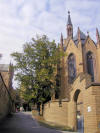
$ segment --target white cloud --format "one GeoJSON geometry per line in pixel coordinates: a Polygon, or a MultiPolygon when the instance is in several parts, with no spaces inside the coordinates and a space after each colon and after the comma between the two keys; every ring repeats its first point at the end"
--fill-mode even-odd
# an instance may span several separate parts
{"type": "Polygon", "coordinates": [[[1,63],[9,63],[11,59],[10,54],[14,51],[20,51],[22,50],[22,46],[28,39],[28,41],[34,36],[37,34],[47,34],[50,39],[54,39],[58,42],[60,37],[60,33],[63,32],[65,38],[66,36],[66,29],[67,15],[67,11],[70,10],[71,12],[71,17],[74,28],[75,33],[76,31],[78,26],[80,26],[80,29],[84,32],[90,31],[90,35],[95,39],[95,29],[96,27],[100,28],[100,16],[99,9],[100,1],[96,0],[95,1],[91,0],[83,0],[85,1],[79,0],[8,0],[0,0],[0,53],[4,54],[3,55],[3,59],[2,57],[1,63]]]}
{"type": "Polygon", "coordinates": [[[5,46],[7,42],[8,43],[8,47],[9,49],[13,49],[13,45],[14,41],[12,40],[18,40],[16,45],[15,41],[14,48],[15,51],[15,47],[19,47],[18,42],[23,42],[32,37],[32,35],[38,34],[47,34],[51,37],[56,39],[59,40],[59,36],[62,31],[66,37],[66,29],[67,15],[67,11],[70,10],[71,12],[71,16],[75,31],[78,26],[80,26],[80,28],[86,32],[88,30],[92,30],[97,26],[99,26],[100,17],[99,16],[99,2],[84,0],[85,1],[75,0],[42,0],[42,3],[41,0],[9,0],[9,3],[7,0],[3,0],[1,1],[0,2],[0,37],[2,34],[2,39],[1,45],[5,46]],[[48,1],[48,5],[46,5],[47,3],[48,1]],[[49,8],[49,10],[45,9],[49,8]]]}

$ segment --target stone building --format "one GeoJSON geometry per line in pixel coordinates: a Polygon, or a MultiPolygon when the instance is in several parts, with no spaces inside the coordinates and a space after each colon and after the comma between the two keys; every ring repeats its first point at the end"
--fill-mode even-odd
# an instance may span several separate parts
{"type": "Polygon", "coordinates": [[[14,72],[13,66],[11,63],[10,65],[6,64],[0,64],[0,121],[8,114],[12,112],[13,110],[14,112],[14,93],[12,85],[12,81],[14,72]]]}
{"type": "Polygon", "coordinates": [[[73,36],[73,26],[70,15],[70,12],[68,12],[68,19],[66,27],[67,36],[66,39],[63,39],[63,35],[61,33],[60,45],[60,49],[65,52],[67,56],[62,57],[60,67],[61,67],[60,71],[61,77],[61,85],[60,92],[59,96],[60,100],[56,100],[56,99],[51,101],[45,105],[44,114],[44,119],[48,121],[53,122],[59,125],[62,125],[67,126],[76,131],[81,131],[85,133],[100,133],[100,36],[97,28],[96,30],[96,34],[97,42],[95,43],[89,35],[89,32],[86,36],[81,30],[78,26],[77,32],[75,36],[73,36]]]}
{"type": "Polygon", "coordinates": [[[10,90],[13,89],[12,84],[13,77],[14,73],[14,69],[12,64],[0,64],[0,71],[6,85],[10,90]]]}

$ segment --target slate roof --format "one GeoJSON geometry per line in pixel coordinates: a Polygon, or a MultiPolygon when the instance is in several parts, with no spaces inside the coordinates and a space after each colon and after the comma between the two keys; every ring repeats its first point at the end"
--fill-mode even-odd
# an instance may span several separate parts
{"type": "MultiPolygon", "coordinates": [[[[80,38],[83,46],[83,44],[84,44],[86,39],[86,35],[80,30],[80,38]]],[[[77,33],[73,38],[74,43],[77,45],[78,43],[78,31],[77,33]]]]}
{"type": "Polygon", "coordinates": [[[0,71],[9,71],[9,64],[0,64],[0,71]]]}

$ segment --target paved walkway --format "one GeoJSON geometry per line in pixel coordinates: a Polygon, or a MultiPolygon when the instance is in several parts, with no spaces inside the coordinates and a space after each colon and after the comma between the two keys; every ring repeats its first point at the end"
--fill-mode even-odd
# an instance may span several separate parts
{"type": "Polygon", "coordinates": [[[39,125],[35,119],[33,119],[31,113],[27,112],[22,112],[24,113],[16,113],[11,117],[10,117],[3,121],[4,122],[0,124],[0,133],[70,133],[72,132],[59,131],[52,129],[46,128],[39,125]]]}

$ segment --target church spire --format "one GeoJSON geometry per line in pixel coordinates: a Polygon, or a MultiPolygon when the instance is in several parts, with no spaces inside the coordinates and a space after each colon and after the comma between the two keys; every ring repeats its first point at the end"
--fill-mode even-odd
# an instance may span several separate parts
{"type": "Polygon", "coordinates": [[[71,21],[70,12],[71,11],[68,11],[68,15],[67,28],[67,37],[69,38],[73,38],[73,26],[71,21]]]}
{"type": "Polygon", "coordinates": [[[68,11],[68,18],[67,25],[72,25],[70,14],[70,11],[68,11]]]}

